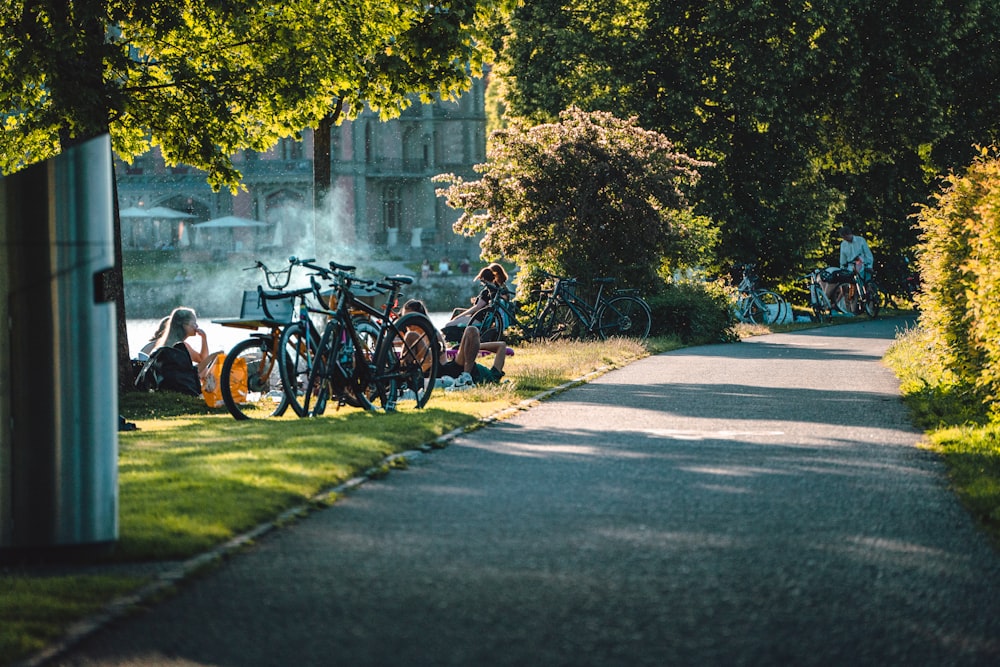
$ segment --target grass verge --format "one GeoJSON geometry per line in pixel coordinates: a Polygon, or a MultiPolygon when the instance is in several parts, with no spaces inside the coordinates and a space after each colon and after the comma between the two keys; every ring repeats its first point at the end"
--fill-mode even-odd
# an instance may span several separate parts
{"type": "Polygon", "coordinates": [[[103,607],[116,597],[146,585],[143,577],[111,574],[115,564],[188,558],[206,551],[280,515],[285,510],[313,502],[320,493],[380,465],[391,454],[412,449],[598,369],[618,367],[646,355],[682,347],[676,339],[661,338],[640,342],[625,340],[521,345],[507,362],[507,383],[460,392],[435,392],[424,411],[404,408],[392,416],[345,408],[316,419],[298,419],[292,416],[237,422],[223,409],[210,409],[200,400],[173,394],[129,394],[121,397],[121,414],[138,425],[139,431],[119,433],[119,507],[120,539],[107,559],[107,572],[91,575],[65,574],[69,568],[12,567],[0,570],[0,665],[8,665],[35,652],[64,633],[72,622],[103,607]]]}
{"type": "Polygon", "coordinates": [[[900,380],[902,394],[916,424],[926,432],[923,445],[939,453],[945,462],[951,484],[956,494],[970,512],[984,527],[996,545],[1000,549],[1000,424],[990,421],[988,409],[970,388],[964,387],[950,374],[931,359],[926,332],[918,328],[911,328],[899,334],[884,359],[900,380]]]}

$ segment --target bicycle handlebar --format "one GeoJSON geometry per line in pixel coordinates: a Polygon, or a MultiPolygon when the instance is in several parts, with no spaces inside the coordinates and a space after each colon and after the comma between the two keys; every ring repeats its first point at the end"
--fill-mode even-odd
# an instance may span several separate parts
{"type": "Polygon", "coordinates": [[[289,285],[291,274],[291,265],[286,269],[278,271],[274,271],[261,261],[257,260],[254,266],[246,267],[244,271],[253,270],[260,270],[264,273],[266,282],[269,288],[276,290],[282,290],[289,285]],[[284,280],[279,282],[281,275],[284,275],[284,280]]]}

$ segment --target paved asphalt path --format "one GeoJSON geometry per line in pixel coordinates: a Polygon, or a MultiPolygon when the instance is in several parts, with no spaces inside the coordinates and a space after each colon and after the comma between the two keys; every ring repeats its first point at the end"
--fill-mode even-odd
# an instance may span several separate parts
{"type": "Polygon", "coordinates": [[[899,322],[864,321],[844,326],[754,338],[737,344],[691,348],[648,358],[569,391],[511,419],[468,434],[413,467],[362,487],[335,505],[266,537],[253,548],[189,583],[171,597],[98,633],[56,662],[67,665],[466,665],[1000,665],[1000,559],[949,491],[942,466],[931,453],[914,446],[920,435],[908,422],[893,375],[879,361],[899,322]]]}

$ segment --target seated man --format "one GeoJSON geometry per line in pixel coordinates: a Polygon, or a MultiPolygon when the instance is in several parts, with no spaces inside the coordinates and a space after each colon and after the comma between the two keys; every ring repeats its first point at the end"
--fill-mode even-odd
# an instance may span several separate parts
{"type": "MultiPolygon", "coordinates": [[[[443,378],[454,378],[453,388],[466,388],[481,384],[498,383],[504,376],[503,368],[508,351],[505,341],[485,342],[480,341],[480,333],[478,327],[466,327],[453,359],[449,356],[443,336],[437,331],[438,336],[441,341],[441,354],[438,360],[438,377],[443,378]],[[482,350],[495,355],[492,367],[487,367],[476,362],[482,350]]],[[[425,305],[420,300],[410,300],[402,307],[402,314],[413,312],[427,314],[425,305]]]]}

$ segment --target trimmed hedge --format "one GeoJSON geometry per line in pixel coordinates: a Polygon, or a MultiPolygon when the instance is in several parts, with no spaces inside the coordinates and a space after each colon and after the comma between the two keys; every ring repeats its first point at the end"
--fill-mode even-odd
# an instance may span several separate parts
{"type": "MultiPolygon", "coordinates": [[[[943,368],[953,372],[961,383],[974,388],[980,401],[993,402],[1000,396],[1000,342],[996,333],[1000,330],[1000,161],[996,149],[985,150],[963,175],[949,175],[941,192],[935,195],[933,204],[922,207],[917,217],[921,232],[921,245],[917,251],[923,287],[917,301],[921,311],[920,324],[929,334],[934,357],[943,368]]],[[[1000,410],[994,410],[994,418],[1000,416],[1000,410]]]]}

